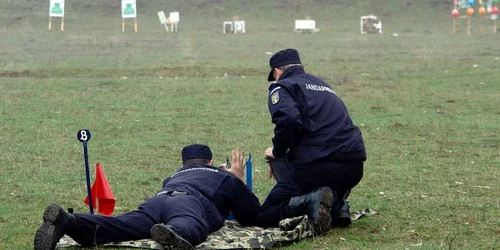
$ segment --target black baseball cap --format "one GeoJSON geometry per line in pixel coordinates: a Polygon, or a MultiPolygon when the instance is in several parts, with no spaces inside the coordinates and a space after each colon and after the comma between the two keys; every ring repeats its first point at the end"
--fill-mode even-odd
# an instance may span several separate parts
{"type": "Polygon", "coordinates": [[[212,160],[212,153],[209,147],[205,145],[199,144],[193,144],[183,148],[181,154],[183,163],[189,160],[194,159],[201,159],[212,160]]]}
{"type": "Polygon", "coordinates": [[[301,64],[301,62],[299,54],[297,50],[290,48],[288,49],[282,50],[274,54],[270,59],[270,64],[271,70],[268,76],[268,81],[274,81],[276,80],[273,75],[273,72],[274,68],[278,68],[286,65],[293,64],[301,64]]]}

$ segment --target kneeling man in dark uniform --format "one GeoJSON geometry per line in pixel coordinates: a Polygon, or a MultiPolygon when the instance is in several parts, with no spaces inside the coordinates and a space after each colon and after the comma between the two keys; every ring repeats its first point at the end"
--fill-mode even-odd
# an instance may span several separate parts
{"type": "Polygon", "coordinates": [[[349,206],[347,199],[351,189],[357,185],[363,176],[363,164],[366,159],[365,147],[361,131],[352,121],[345,104],[331,86],[321,79],[305,72],[297,50],[288,49],[277,52],[270,58],[271,71],[267,81],[276,81],[269,85],[268,106],[274,127],[273,147],[268,148],[265,152],[266,157],[270,162],[272,173],[278,182],[274,187],[262,205],[257,224],[263,227],[275,227],[284,218],[305,214],[310,216],[317,234],[324,234],[332,227],[345,227],[351,224],[349,206]]]}
{"type": "Polygon", "coordinates": [[[182,148],[182,156],[183,166],[164,181],[162,190],[153,197],[140,205],[138,209],[115,217],[110,217],[88,214],[68,214],[59,204],[52,204],[47,207],[43,216],[44,221],[35,234],[34,243],[34,250],[43,250],[54,249],[62,236],[66,234],[85,247],[108,243],[152,238],[163,246],[172,249],[190,249],[206,240],[209,233],[219,230],[223,225],[225,219],[231,212],[237,222],[244,226],[255,226],[260,203],[258,199],[247,187],[243,181],[244,172],[243,153],[236,149],[232,153],[232,167],[229,171],[213,166],[212,153],[209,147],[204,145],[194,144],[182,148]]]}

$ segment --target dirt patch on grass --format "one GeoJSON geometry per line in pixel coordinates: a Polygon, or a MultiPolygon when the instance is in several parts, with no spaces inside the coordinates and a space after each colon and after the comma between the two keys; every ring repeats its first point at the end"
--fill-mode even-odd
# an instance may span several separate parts
{"type": "Polygon", "coordinates": [[[30,71],[26,70],[20,72],[14,71],[0,72],[0,78],[18,78],[31,77],[32,75],[30,71]]]}
{"type": "Polygon", "coordinates": [[[200,66],[186,67],[180,66],[178,67],[139,68],[125,69],[118,69],[114,68],[108,69],[94,69],[80,68],[76,69],[72,68],[68,69],[54,69],[30,71],[26,70],[22,71],[8,71],[0,72],[0,78],[21,78],[25,77],[48,78],[56,78],[69,77],[82,78],[80,77],[91,78],[120,77],[156,77],[160,76],[167,77],[201,77],[246,76],[263,76],[267,75],[266,69],[262,68],[213,67],[209,66],[205,67],[200,66]]]}

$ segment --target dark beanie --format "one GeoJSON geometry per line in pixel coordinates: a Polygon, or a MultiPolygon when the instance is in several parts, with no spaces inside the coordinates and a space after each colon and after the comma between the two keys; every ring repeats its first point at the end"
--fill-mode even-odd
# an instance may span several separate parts
{"type": "Polygon", "coordinates": [[[276,53],[270,58],[270,62],[271,72],[270,72],[268,77],[268,81],[274,81],[275,79],[273,75],[273,72],[274,68],[278,68],[286,65],[293,64],[301,64],[301,62],[298,51],[294,49],[286,49],[280,51],[276,53]]]}
{"type": "Polygon", "coordinates": [[[212,153],[209,147],[205,145],[199,144],[193,144],[183,148],[181,152],[182,156],[182,160],[184,164],[187,160],[195,159],[201,159],[212,160],[212,153]]]}

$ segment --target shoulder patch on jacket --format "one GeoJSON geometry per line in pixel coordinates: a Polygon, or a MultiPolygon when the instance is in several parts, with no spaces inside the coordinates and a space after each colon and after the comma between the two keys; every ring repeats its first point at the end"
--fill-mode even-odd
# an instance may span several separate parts
{"type": "Polygon", "coordinates": [[[276,91],[271,95],[271,100],[273,105],[279,102],[279,93],[280,92],[276,91]]]}

